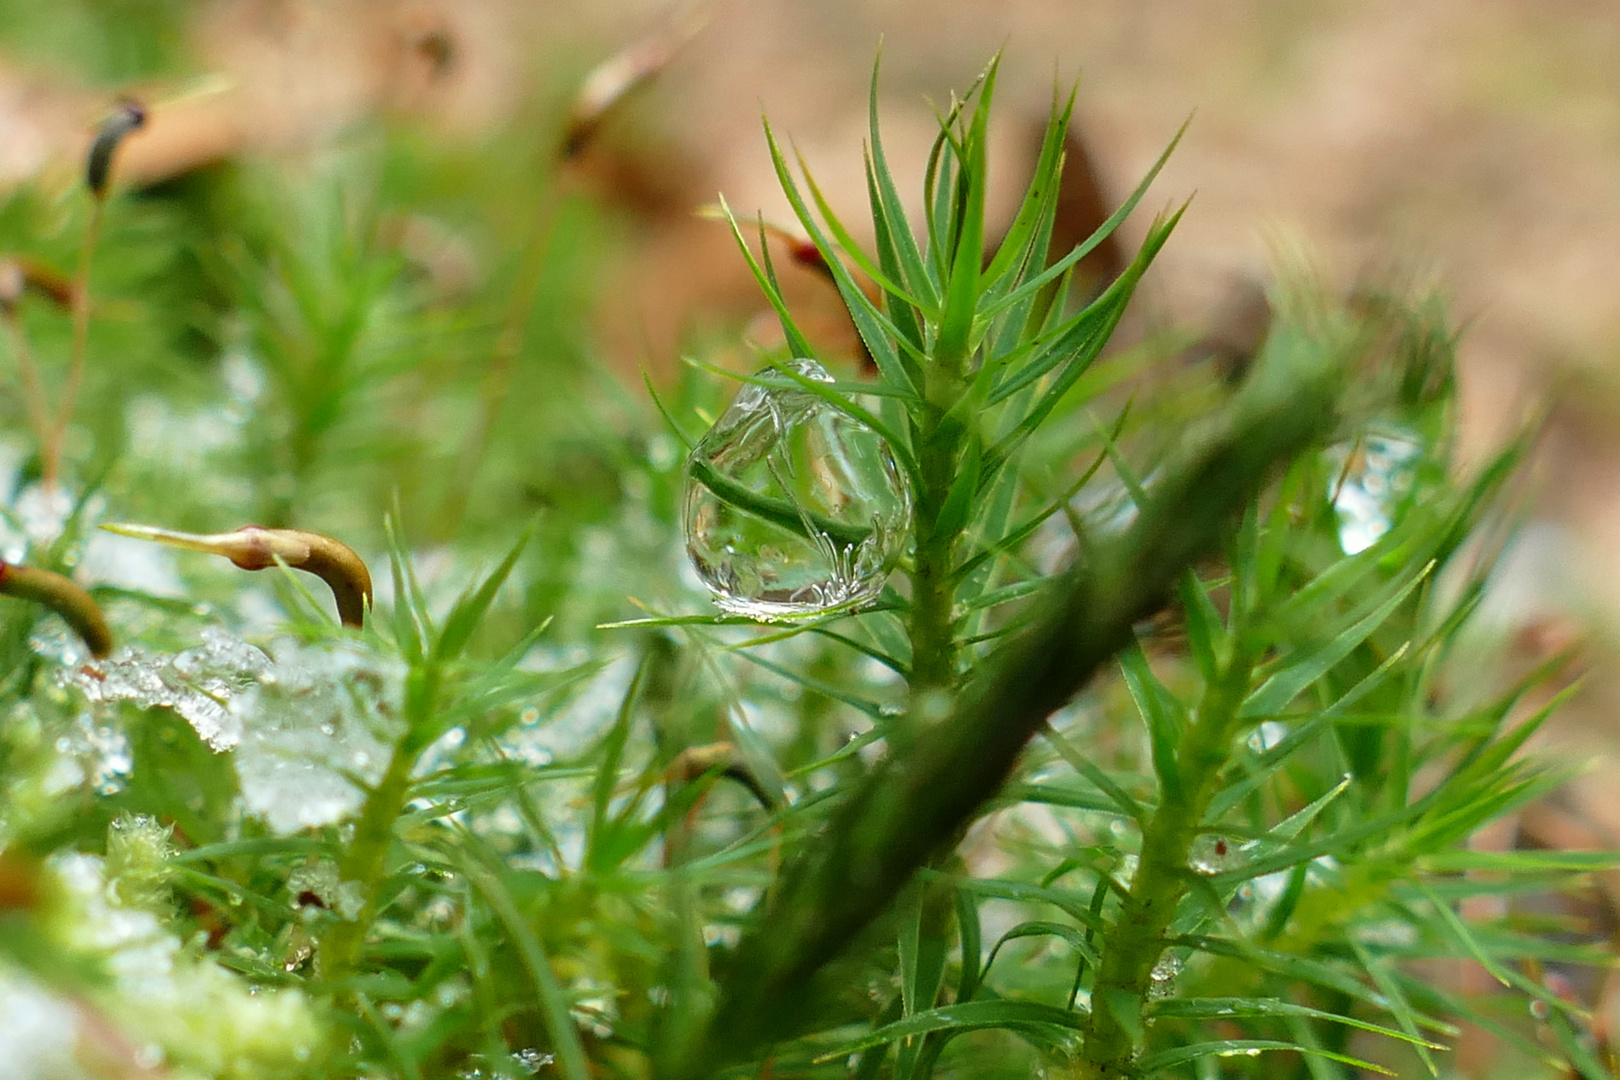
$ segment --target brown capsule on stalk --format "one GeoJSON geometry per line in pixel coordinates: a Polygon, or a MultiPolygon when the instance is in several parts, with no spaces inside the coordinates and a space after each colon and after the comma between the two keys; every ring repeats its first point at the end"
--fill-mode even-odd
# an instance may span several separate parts
{"type": "Polygon", "coordinates": [[[684,783],[689,783],[711,772],[734,781],[746,788],[767,811],[775,811],[777,802],[749,768],[740,761],[735,746],[729,742],[717,742],[688,748],[673,759],[665,773],[669,778],[684,783]]]}
{"type": "Polygon", "coordinates": [[[101,125],[91,145],[86,161],[86,179],[88,187],[97,200],[102,200],[106,196],[114,154],[125,137],[146,124],[146,110],[138,103],[128,98],[119,102],[113,113],[101,125]]]}
{"type": "Polygon", "coordinates": [[[564,161],[572,160],[584,152],[614,109],[635,90],[655,79],[706,23],[707,15],[702,5],[692,5],[670,28],[622,50],[600,63],[587,74],[571,104],[560,153],[564,161]]]}
{"type": "Polygon", "coordinates": [[[104,658],[112,651],[113,639],[97,604],[84,590],[65,576],[33,567],[15,565],[0,561],[0,593],[46,606],[64,618],[83,641],[94,658],[104,658]]]}
{"type": "Polygon", "coordinates": [[[108,532],[188,550],[221,555],[243,570],[261,570],[280,564],[311,573],[325,581],[332,591],[340,620],[345,627],[361,628],[372,597],[371,577],[365,563],[349,546],[320,534],[300,530],[267,528],[250,525],[225,534],[194,534],[137,524],[121,523],[101,525],[108,532]]]}

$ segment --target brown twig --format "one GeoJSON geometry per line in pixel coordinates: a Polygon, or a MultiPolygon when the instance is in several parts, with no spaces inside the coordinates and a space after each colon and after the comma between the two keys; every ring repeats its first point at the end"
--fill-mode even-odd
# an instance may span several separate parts
{"type": "Polygon", "coordinates": [[[94,657],[103,658],[111,652],[113,639],[97,604],[84,590],[65,576],[37,568],[10,564],[0,561],[0,595],[6,595],[44,605],[62,616],[83,641],[94,657]]]}

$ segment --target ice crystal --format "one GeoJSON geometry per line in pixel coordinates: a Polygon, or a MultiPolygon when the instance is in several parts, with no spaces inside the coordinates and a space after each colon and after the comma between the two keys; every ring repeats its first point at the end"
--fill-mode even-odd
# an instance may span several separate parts
{"type": "Polygon", "coordinates": [[[145,1055],[174,1062],[179,1073],[243,1080],[269,1075],[310,1058],[320,1038],[306,999],[296,990],[255,994],[212,960],[191,956],[151,913],[124,907],[109,885],[102,859],[78,853],[53,859],[51,866],[62,885],[67,907],[58,932],[68,950],[97,958],[110,981],[97,1000],[101,1009],[126,1037],[138,1032],[145,1055]]]}
{"type": "Polygon", "coordinates": [[[35,484],[23,489],[17,496],[13,507],[15,515],[30,546],[46,547],[60,537],[76,505],[75,495],[63,486],[35,484]]]}
{"type": "Polygon", "coordinates": [[[1355,554],[1369,547],[1389,530],[1394,509],[1399,500],[1411,491],[1415,466],[1423,451],[1423,445],[1416,437],[1404,432],[1370,432],[1354,447],[1344,450],[1339,457],[1343,480],[1334,494],[1333,504],[1338,516],[1341,547],[1348,554],[1355,554]]]}
{"type": "Polygon", "coordinates": [[[203,631],[203,645],[174,654],[150,657],[136,650],[127,651],[114,658],[63,672],[62,680],[81,689],[92,703],[130,702],[142,708],[170,707],[182,716],[215,752],[233,749],[242,738],[240,717],[230,712],[229,703],[271,670],[272,662],[263,651],[219,629],[211,627],[203,631]]]}
{"type": "Polygon", "coordinates": [[[1148,995],[1150,999],[1159,1000],[1170,996],[1174,991],[1175,981],[1180,974],[1183,966],[1181,961],[1171,953],[1165,952],[1151,969],[1148,995]]]}
{"type": "Polygon", "coordinates": [[[352,641],[305,646],[292,642],[277,643],[269,654],[223,631],[210,628],[200,646],[171,655],[151,657],[132,651],[113,659],[64,672],[61,680],[82,690],[93,704],[129,701],[142,708],[172,707],[216,752],[232,751],[245,807],[280,834],[335,822],[357,809],[363,796],[353,779],[375,783],[385,770],[401,724],[399,694],[405,672],[397,661],[380,659],[352,641]]]}
{"type": "Polygon", "coordinates": [[[311,646],[286,643],[276,648],[274,665],[241,693],[229,700],[229,711],[242,734],[233,756],[246,808],[280,835],[337,821],[358,809],[363,796],[354,779],[370,785],[380,780],[389,762],[392,741],[401,734],[399,695],[404,676],[402,664],[383,662],[350,641],[311,646]]]}

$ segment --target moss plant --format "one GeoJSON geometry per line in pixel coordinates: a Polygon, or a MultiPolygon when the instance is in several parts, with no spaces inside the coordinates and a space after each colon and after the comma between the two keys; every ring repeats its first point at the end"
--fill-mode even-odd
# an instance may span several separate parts
{"type": "MultiPolygon", "coordinates": [[[[551,159],[568,121],[517,125],[491,148],[444,148],[379,124],[296,176],[248,163],[105,204],[92,319],[6,294],[8,364],[0,401],[0,544],[10,593],[56,606],[0,600],[0,1042],[19,1075],[287,1078],[1062,1078],[1449,1075],[1455,1045],[1488,1039],[1497,1077],[1612,1075],[1592,974],[1614,963],[1577,906],[1612,854],[1471,847],[1480,828],[1555,790],[1562,774],[1522,752],[1550,708],[1558,658],[1501,687],[1472,664],[1465,634],[1489,581],[1517,449],[1464,477],[1450,463],[1453,337],[1436,304],[1365,295],[1349,306],[1302,286],[1277,289],[1273,330],[1237,386],[1173,358],[1178,341],[1110,342],[1136,287],[1183,211],[1155,218],[1126,272],[1095,296],[1075,296],[1070,270],[1136,209],[1153,175],[1076,251],[1050,250],[1071,101],[1056,106],[1025,198],[999,244],[987,240],[984,201],[995,65],[943,114],[915,229],[885,159],[874,103],[868,161],[871,229],[849,228],[768,132],[782,186],[877,368],[859,377],[814,354],[748,221],[731,223],[788,343],[742,383],[824,408],[884,440],[912,500],[905,550],[874,602],[769,625],[714,611],[679,561],[686,483],[789,538],[859,546],[872,531],[681,459],[731,390],[701,356],[650,403],[636,401],[583,351],[577,290],[604,235],[584,198],[557,202],[543,261],[489,224],[532,213],[533,177],[512,163],[551,159]],[[391,239],[416,214],[457,224],[489,279],[447,299],[391,239]],[[48,499],[36,388],[64,378],[82,341],[83,403],[48,499]],[[136,530],[270,571],[251,575],[97,530],[104,517],[196,530],[136,530]],[[304,553],[309,536],[341,536],[380,573],[362,584],[342,552],[304,553]],[[338,569],[341,620],[294,568],[338,569]],[[472,452],[427,436],[483,416],[472,452]],[[491,355],[514,390],[501,410],[483,376],[491,355]],[[254,517],[278,527],[212,535],[254,517]]],[[[85,208],[27,186],[0,203],[0,245],[41,282],[72,262],[85,208]]]]}

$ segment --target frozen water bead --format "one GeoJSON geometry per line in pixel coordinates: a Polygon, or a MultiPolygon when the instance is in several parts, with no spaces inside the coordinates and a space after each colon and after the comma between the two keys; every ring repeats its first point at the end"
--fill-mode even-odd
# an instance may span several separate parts
{"type": "MultiPolygon", "coordinates": [[[[888,443],[870,427],[769,368],[760,377],[781,380],[775,385],[747,384],[687,459],[683,523],[687,550],[696,572],[724,610],[760,619],[793,618],[864,604],[876,598],[904,546],[911,508],[909,488],[888,443]]],[[[803,377],[831,383],[832,377],[816,362],[799,358],[786,366],[803,377]]]]}

